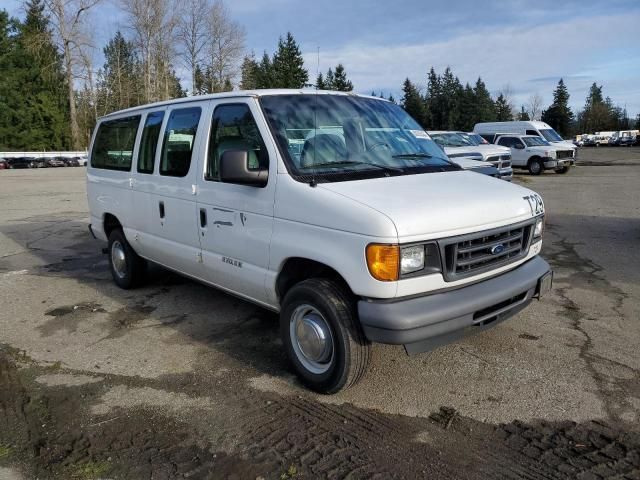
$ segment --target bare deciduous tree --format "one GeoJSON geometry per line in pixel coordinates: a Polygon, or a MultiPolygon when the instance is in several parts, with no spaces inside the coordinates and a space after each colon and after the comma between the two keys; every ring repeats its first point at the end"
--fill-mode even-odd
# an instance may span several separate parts
{"type": "Polygon", "coordinates": [[[215,0],[208,15],[209,22],[207,35],[208,39],[206,47],[207,53],[207,66],[211,73],[211,80],[210,91],[219,91],[224,85],[238,76],[240,65],[245,46],[246,33],[243,27],[237,22],[231,19],[229,11],[222,0],[215,0]]]}
{"type": "Polygon", "coordinates": [[[510,84],[507,83],[500,89],[499,94],[503,94],[502,95],[508,105],[510,110],[513,117],[516,117],[518,113],[515,103],[513,89],[510,84]]]}
{"type": "Polygon", "coordinates": [[[175,55],[174,44],[177,17],[174,13],[175,9],[172,0],[122,0],[121,5],[128,17],[129,28],[133,31],[135,44],[141,57],[143,69],[143,93],[145,102],[169,98],[169,87],[170,65],[175,55]]]}
{"type": "Polygon", "coordinates": [[[58,46],[62,54],[68,91],[68,97],[70,113],[70,128],[73,148],[77,150],[81,148],[81,141],[78,123],[74,84],[85,64],[86,50],[92,48],[88,35],[81,20],[89,10],[98,4],[102,0],[46,0],[45,5],[50,16],[58,46]]]}
{"type": "Polygon", "coordinates": [[[527,111],[531,120],[540,120],[542,112],[543,99],[541,95],[537,92],[530,96],[527,105],[527,111]]]}
{"type": "Polygon", "coordinates": [[[201,60],[202,54],[207,41],[207,33],[209,22],[208,16],[210,11],[210,5],[209,0],[186,0],[183,6],[184,13],[178,21],[177,30],[177,36],[181,49],[181,54],[184,64],[190,69],[191,75],[191,93],[195,92],[196,78],[196,71],[198,64],[201,60]]]}

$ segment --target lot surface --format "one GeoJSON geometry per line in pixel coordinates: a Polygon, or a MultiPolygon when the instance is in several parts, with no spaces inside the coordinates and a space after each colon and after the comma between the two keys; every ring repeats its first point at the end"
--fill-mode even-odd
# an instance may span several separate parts
{"type": "Polygon", "coordinates": [[[369,375],[355,388],[329,398],[311,394],[299,386],[291,375],[278,338],[277,316],[252,305],[167,272],[153,268],[148,286],[134,291],[119,290],[111,281],[101,246],[88,235],[84,168],[0,171],[0,479],[43,478],[276,478],[640,478],[640,148],[581,149],[581,165],[566,175],[518,176],[516,181],[543,194],[548,214],[543,254],[556,271],[554,292],[516,317],[484,333],[425,355],[407,357],[400,347],[376,346],[369,375]]]}

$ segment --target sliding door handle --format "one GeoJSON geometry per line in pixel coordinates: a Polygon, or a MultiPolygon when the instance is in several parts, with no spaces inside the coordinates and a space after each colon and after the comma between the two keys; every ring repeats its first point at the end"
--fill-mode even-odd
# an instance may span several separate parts
{"type": "Polygon", "coordinates": [[[161,219],[164,219],[165,217],[165,208],[164,203],[163,201],[159,201],[159,214],[161,219]]]}
{"type": "Polygon", "coordinates": [[[207,226],[207,215],[206,210],[205,208],[201,208],[199,212],[200,216],[200,224],[201,228],[206,228],[207,226]]]}

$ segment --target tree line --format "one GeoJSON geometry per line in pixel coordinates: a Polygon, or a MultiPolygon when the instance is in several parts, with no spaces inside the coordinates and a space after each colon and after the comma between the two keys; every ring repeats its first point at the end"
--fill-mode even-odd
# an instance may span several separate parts
{"type": "MultiPolygon", "coordinates": [[[[232,18],[223,0],[116,0],[124,15],[123,31],[117,31],[102,48],[103,64],[94,66],[97,46],[93,44],[91,15],[97,5],[108,0],[25,0],[25,20],[11,18],[6,10],[0,10],[0,114],[0,150],[77,150],[86,148],[97,118],[114,111],[152,102],[185,96],[243,89],[314,87],[327,90],[352,91],[354,87],[341,63],[311,79],[298,44],[290,32],[280,38],[272,53],[264,51],[261,57],[246,52],[246,33],[244,27],[232,18]],[[177,70],[187,72],[188,78],[179,79],[177,70]]],[[[440,75],[432,67],[426,76],[426,88],[421,88],[407,78],[402,85],[402,97],[399,104],[427,129],[471,130],[476,122],[518,119],[543,119],[563,135],[579,132],[626,129],[632,125],[627,113],[603,93],[603,87],[594,83],[581,111],[574,115],[568,105],[569,94],[562,78],[554,91],[552,104],[544,109],[540,94],[532,95],[527,104],[515,109],[511,88],[507,85],[493,98],[482,79],[463,85],[449,67],[440,75]]],[[[396,102],[390,94],[386,99],[396,102]]]]}
{"type": "Polygon", "coordinates": [[[522,105],[516,110],[511,89],[508,84],[501,89],[494,100],[480,76],[472,87],[468,82],[464,86],[448,66],[442,74],[437,74],[432,66],[426,77],[426,87],[423,91],[407,77],[402,87],[403,96],[400,103],[407,112],[425,128],[431,130],[454,130],[471,131],[476,123],[483,122],[522,120],[540,120],[546,122],[565,138],[578,133],[591,133],[596,131],[625,130],[633,127],[640,128],[640,113],[634,122],[629,117],[626,109],[614,104],[610,97],[603,97],[603,85],[592,84],[585,102],[585,106],[575,116],[569,105],[570,95],[562,77],[553,92],[553,102],[544,109],[542,97],[537,93],[531,95],[526,105],[522,105]]]}

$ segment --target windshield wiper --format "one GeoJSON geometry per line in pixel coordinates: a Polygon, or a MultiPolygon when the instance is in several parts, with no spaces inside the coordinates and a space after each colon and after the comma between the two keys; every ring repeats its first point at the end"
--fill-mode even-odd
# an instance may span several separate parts
{"type": "Polygon", "coordinates": [[[302,167],[305,169],[313,169],[317,167],[328,167],[336,165],[365,165],[375,167],[382,170],[387,171],[399,172],[401,173],[405,171],[402,168],[383,165],[368,162],[352,161],[342,161],[338,162],[330,162],[318,163],[311,165],[307,167],[302,167]]]}
{"type": "Polygon", "coordinates": [[[433,158],[433,155],[426,153],[420,152],[416,152],[414,153],[410,153],[396,154],[392,155],[392,158],[409,158],[407,159],[416,158],[433,158]]]}

